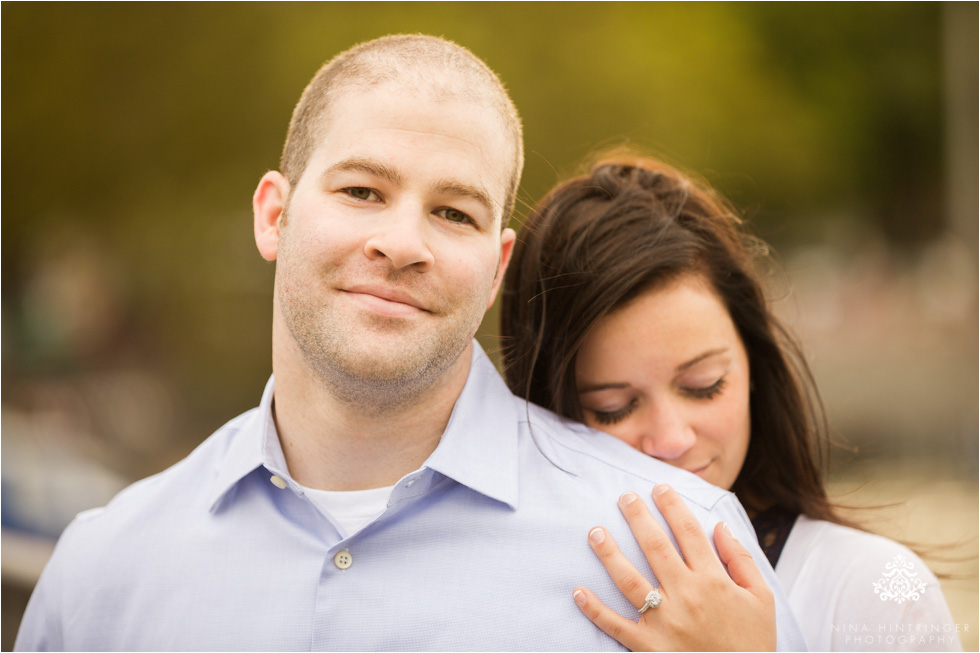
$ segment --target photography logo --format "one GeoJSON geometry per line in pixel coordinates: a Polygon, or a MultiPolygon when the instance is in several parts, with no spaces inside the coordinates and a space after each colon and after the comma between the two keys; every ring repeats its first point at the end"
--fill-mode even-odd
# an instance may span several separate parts
{"type": "Polygon", "coordinates": [[[882,601],[894,601],[899,604],[903,604],[908,601],[914,601],[919,600],[927,585],[919,579],[912,563],[906,559],[904,555],[899,554],[890,562],[885,565],[885,570],[881,578],[874,585],[874,591],[882,601]]]}

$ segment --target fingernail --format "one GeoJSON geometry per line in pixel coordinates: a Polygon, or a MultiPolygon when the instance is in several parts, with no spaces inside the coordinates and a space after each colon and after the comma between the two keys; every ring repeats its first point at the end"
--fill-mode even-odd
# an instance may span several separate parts
{"type": "Polygon", "coordinates": [[[658,496],[663,494],[669,490],[670,486],[665,483],[661,483],[654,486],[653,494],[658,496]]]}
{"type": "Polygon", "coordinates": [[[632,503],[637,499],[637,495],[632,492],[627,492],[620,496],[620,503],[623,505],[628,505],[632,503]]]}
{"type": "Polygon", "coordinates": [[[733,537],[734,537],[734,535],[732,531],[728,525],[724,522],[722,522],[722,526],[724,531],[729,535],[733,537]]]}
{"type": "Polygon", "coordinates": [[[604,541],[605,537],[604,530],[598,527],[591,530],[589,534],[589,539],[592,543],[596,545],[600,544],[604,541]]]}
{"type": "Polygon", "coordinates": [[[586,600],[586,595],[580,590],[576,590],[573,594],[573,598],[575,602],[579,607],[584,607],[586,600]]]}

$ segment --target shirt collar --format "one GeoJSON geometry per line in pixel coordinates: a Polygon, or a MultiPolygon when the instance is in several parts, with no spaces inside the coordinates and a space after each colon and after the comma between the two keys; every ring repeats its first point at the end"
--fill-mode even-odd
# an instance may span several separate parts
{"type": "Polygon", "coordinates": [[[287,468],[273,418],[274,376],[270,376],[258,407],[240,416],[225,428],[238,428],[230,435],[225,454],[218,469],[209,502],[210,509],[214,511],[220,502],[240,480],[257,468],[264,465],[273,473],[282,477],[287,478],[287,468]]]}
{"type": "Polygon", "coordinates": [[[518,435],[520,415],[516,400],[479,344],[474,340],[470,371],[465,385],[456,403],[447,427],[437,448],[426,462],[426,466],[484,495],[507,504],[516,510],[518,502],[518,435]]]}
{"type": "MultiPolygon", "coordinates": [[[[471,365],[466,383],[456,403],[439,445],[426,462],[425,466],[493,499],[503,502],[516,509],[518,500],[518,445],[519,413],[516,401],[480,345],[474,339],[471,365]]],[[[230,438],[221,466],[217,471],[209,503],[212,512],[239,481],[260,466],[264,466],[273,474],[290,479],[273,418],[274,377],[269,377],[259,407],[244,414],[229,424],[228,428],[237,428],[230,438]]]]}

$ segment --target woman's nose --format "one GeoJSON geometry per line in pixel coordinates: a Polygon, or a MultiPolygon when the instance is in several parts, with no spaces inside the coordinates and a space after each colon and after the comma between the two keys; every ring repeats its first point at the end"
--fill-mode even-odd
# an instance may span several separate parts
{"type": "Polygon", "coordinates": [[[676,459],[684,455],[696,442],[696,434],[692,426],[685,420],[681,411],[675,406],[667,404],[652,407],[647,422],[646,433],[640,438],[640,450],[649,455],[665,461],[676,459]]]}

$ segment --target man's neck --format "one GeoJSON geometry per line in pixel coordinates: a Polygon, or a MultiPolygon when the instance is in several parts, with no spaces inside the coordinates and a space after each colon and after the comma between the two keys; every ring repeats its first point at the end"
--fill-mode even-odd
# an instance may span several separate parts
{"type": "Polygon", "coordinates": [[[358,490],[392,485],[405,475],[420,467],[437,446],[468,376],[472,353],[471,344],[433,385],[406,400],[393,403],[381,411],[342,399],[308,367],[288,365],[274,357],[275,386],[274,415],[279,437],[290,475],[300,484],[310,488],[328,490],[358,490]]]}

